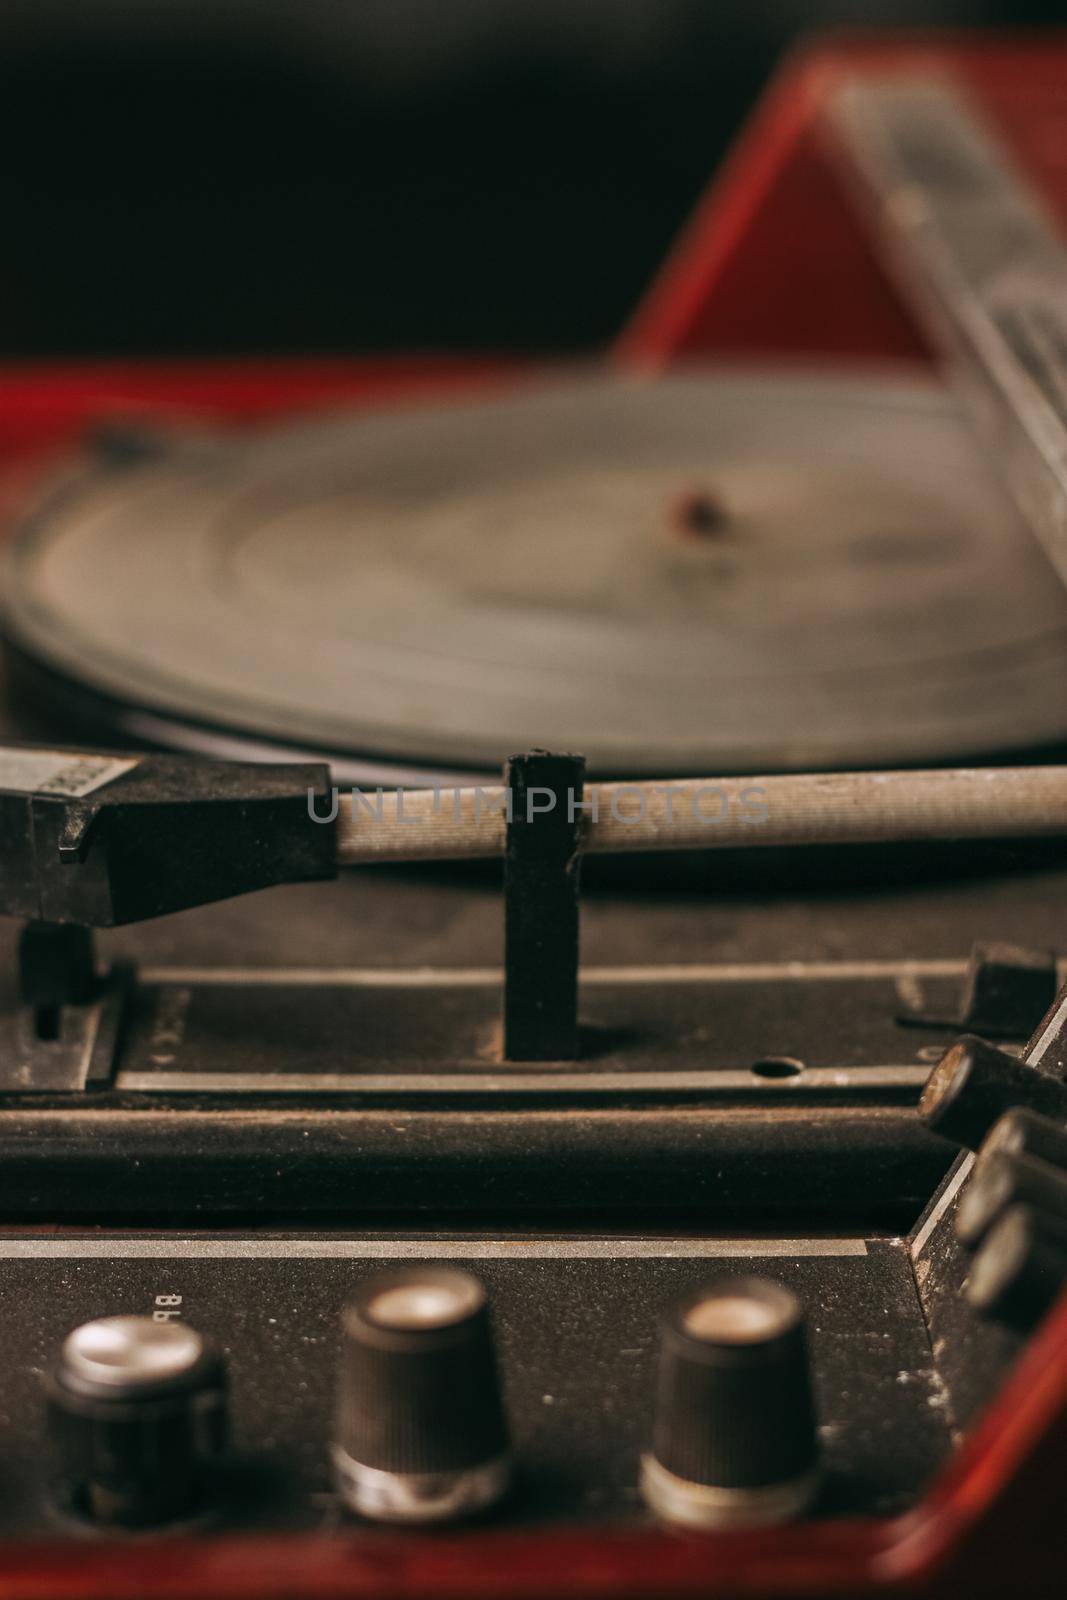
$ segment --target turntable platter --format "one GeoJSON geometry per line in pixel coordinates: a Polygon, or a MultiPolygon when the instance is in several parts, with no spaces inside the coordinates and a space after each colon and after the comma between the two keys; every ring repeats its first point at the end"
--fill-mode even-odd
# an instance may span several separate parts
{"type": "Polygon", "coordinates": [[[471,406],[316,418],[126,467],[99,468],[49,497],[13,540],[4,589],[4,633],[17,654],[75,692],[91,692],[117,731],[184,745],[268,742],[350,758],[348,768],[491,770],[512,750],[536,745],[584,751],[599,772],[663,773],[889,765],[968,757],[1057,741],[1067,736],[1067,597],[945,394],[932,383],[724,371],[652,382],[558,381],[471,406]]]}

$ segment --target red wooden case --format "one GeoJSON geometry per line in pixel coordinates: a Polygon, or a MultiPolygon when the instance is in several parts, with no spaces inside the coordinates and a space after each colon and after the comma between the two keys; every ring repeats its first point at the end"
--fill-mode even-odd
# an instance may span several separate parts
{"type": "MultiPolygon", "coordinates": [[[[1048,1316],[981,1421],[917,1506],[892,1520],[821,1521],[765,1531],[700,1536],[613,1530],[520,1533],[503,1530],[404,1536],[359,1530],[336,1534],[108,1540],[0,1547],[0,1600],[181,1597],[271,1600],[434,1596],[436,1600],[678,1597],[1062,1595],[1067,1564],[1067,1297],[1048,1316]]],[[[1067,222],[1067,39],[1067,33],[1025,37],[862,35],[812,43],[786,62],[669,258],[605,360],[623,369],[653,370],[708,358],[931,362],[930,351],[895,296],[821,149],[818,113],[829,88],[845,74],[932,68],[955,76],[979,100],[1058,217],[1067,222]]],[[[376,406],[487,389],[515,376],[512,362],[407,355],[393,359],[0,363],[0,463],[9,496],[44,454],[72,443],[87,424],[118,412],[240,421],[339,401],[376,406]]]]}

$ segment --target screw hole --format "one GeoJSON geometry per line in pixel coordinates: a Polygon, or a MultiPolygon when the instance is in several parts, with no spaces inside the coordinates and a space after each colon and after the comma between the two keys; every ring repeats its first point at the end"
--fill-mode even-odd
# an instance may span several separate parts
{"type": "Polygon", "coordinates": [[[703,489],[685,491],[675,498],[668,509],[668,520],[675,531],[686,537],[696,539],[706,539],[721,533],[727,520],[726,514],[720,502],[711,492],[703,489]]]}
{"type": "Polygon", "coordinates": [[[783,1055],[765,1057],[753,1063],[750,1070],[755,1075],[769,1079],[782,1079],[799,1076],[805,1069],[803,1062],[795,1058],[783,1055]]]}
{"type": "Polygon", "coordinates": [[[35,1008],[34,1021],[36,1037],[43,1042],[54,1042],[60,1038],[61,1027],[60,1008],[55,1005],[40,1005],[35,1008]]]}

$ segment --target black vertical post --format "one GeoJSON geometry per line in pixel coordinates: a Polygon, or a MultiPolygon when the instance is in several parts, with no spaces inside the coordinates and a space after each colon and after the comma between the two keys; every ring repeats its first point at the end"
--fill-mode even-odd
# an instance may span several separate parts
{"type": "Polygon", "coordinates": [[[19,1001],[31,1013],[34,1032],[39,1039],[53,1041],[61,1037],[63,1007],[84,1004],[93,999],[98,987],[96,975],[92,932],[89,928],[73,924],[63,925],[31,920],[21,928],[18,945],[19,1001]]]}
{"type": "Polygon", "coordinates": [[[505,975],[503,1033],[503,1057],[510,1061],[568,1060],[578,1056],[579,873],[584,769],[584,757],[534,751],[509,758],[504,775],[510,794],[505,863],[505,975]]]}

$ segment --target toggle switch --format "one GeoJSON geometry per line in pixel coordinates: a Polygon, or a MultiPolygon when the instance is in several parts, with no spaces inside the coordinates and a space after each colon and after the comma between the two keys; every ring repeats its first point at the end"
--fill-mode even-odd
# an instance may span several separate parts
{"type": "Polygon", "coordinates": [[[956,1213],[956,1233],[961,1242],[972,1248],[985,1236],[996,1221],[1015,1204],[1033,1206],[1038,1212],[1060,1220],[1067,1228],[1067,1173],[1043,1161],[1020,1155],[1010,1155],[1001,1151],[990,1156],[975,1168],[963,1191],[956,1213]]]}
{"type": "Polygon", "coordinates": [[[947,1139],[975,1151],[996,1122],[1006,1112],[1019,1107],[1062,1121],[1067,1120],[1067,1084],[973,1036],[965,1035],[951,1045],[931,1071],[918,1102],[919,1115],[929,1129],[947,1139]]]}
{"type": "Polygon", "coordinates": [[[1023,1156],[1045,1162],[1062,1169],[1067,1169],[1067,1129],[1051,1119],[1026,1109],[1018,1108],[1004,1114],[994,1125],[983,1141],[979,1150],[974,1170],[976,1174],[997,1154],[1023,1156]]]}
{"type": "Polygon", "coordinates": [[[1067,1283],[1067,1224],[1027,1206],[1016,1205],[1003,1214],[990,1230],[976,1252],[964,1288],[969,1304],[984,1316],[1004,1322],[1021,1331],[1027,1331],[1046,1312],[1067,1283]]]}

